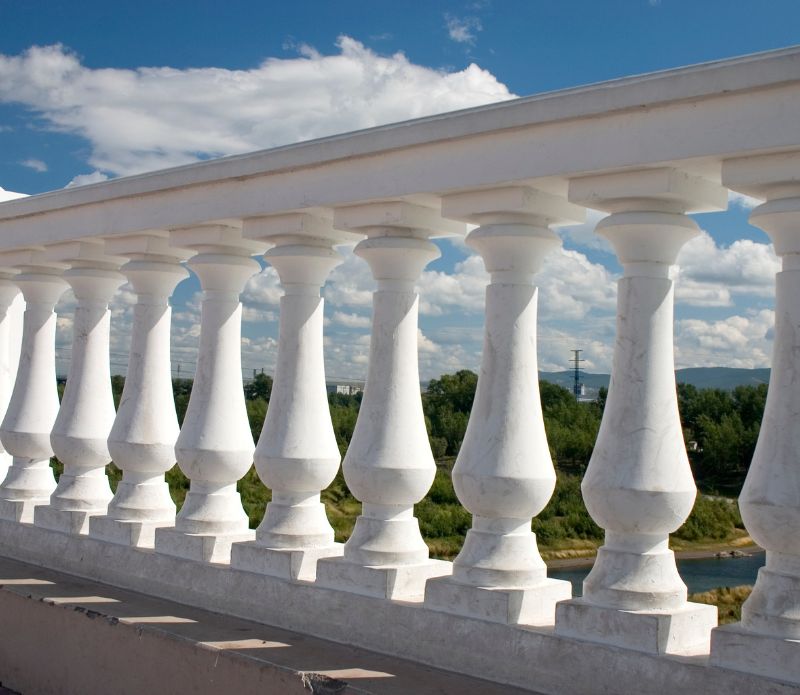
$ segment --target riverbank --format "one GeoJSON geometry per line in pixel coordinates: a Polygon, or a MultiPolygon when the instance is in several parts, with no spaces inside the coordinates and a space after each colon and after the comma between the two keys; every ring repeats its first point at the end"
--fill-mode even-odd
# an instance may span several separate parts
{"type": "MultiPolygon", "coordinates": [[[[724,555],[732,557],[741,557],[735,553],[741,553],[746,556],[764,551],[748,536],[744,536],[722,543],[708,544],[704,543],[691,546],[681,544],[673,548],[676,558],[681,560],[700,559],[709,559],[724,555]]],[[[586,567],[593,565],[596,554],[596,548],[580,548],[548,551],[543,551],[542,555],[549,569],[568,569],[586,567]]]]}

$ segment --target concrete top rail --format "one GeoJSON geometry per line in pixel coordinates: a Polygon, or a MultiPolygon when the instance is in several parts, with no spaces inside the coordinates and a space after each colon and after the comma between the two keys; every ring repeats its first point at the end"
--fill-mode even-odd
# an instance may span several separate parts
{"type": "Polygon", "coordinates": [[[512,182],[536,182],[537,187],[559,193],[566,188],[567,178],[589,173],[680,163],[683,168],[717,180],[721,158],[794,148],[800,136],[800,47],[785,49],[579,87],[247,154],[238,155],[0,203],[0,249],[101,235],[106,236],[220,220],[240,220],[245,217],[397,198],[425,201],[432,195],[512,182]]]}

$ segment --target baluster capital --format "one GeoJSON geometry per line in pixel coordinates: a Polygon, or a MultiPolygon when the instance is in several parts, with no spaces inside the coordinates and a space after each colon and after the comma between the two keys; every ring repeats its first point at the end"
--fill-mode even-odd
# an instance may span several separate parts
{"type": "Polygon", "coordinates": [[[311,288],[322,287],[332,269],[341,263],[341,256],[332,249],[336,246],[359,240],[363,235],[333,228],[332,218],[308,213],[292,213],[288,214],[248,218],[243,221],[243,234],[246,238],[258,240],[272,246],[263,256],[275,268],[286,291],[293,287],[307,286],[311,288]]]}

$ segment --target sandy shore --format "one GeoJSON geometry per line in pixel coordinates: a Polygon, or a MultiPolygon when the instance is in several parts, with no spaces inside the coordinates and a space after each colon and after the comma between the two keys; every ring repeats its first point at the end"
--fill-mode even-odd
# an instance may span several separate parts
{"type": "MultiPolygon", "coordinates": [[[[763,549],[754,544],[749,544],[745,545],[725,545],[713,546],[701,549],[676,551],[675,555],[677,559],[703,559],[716,557],[718,553],[730,553],[737,552],[746,555],[751,555],[756,553],[763,552],[763,549]]],[[[546,560],[547,567],[551,569],[566,569],[592,566],[595,558],[595,554],[579,557],[546,560]]]]}

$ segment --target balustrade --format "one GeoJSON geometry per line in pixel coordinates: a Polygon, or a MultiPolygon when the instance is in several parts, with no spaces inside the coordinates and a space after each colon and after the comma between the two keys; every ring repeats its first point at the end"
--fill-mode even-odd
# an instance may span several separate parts
{"type": "Polygon", "coordinates": [[[373,297],[373,311],[368,374],[356,425],[343,463],[344,477],[353,495],[362,502],[362,512],[340,558],[323,560],[318,563],[318,581],[324,586],[395,599],[422,596],[427,578],[449,574],[450,564],[431,559],[412,507],[424,497],[433,482],[436,470],[427,435],[420,394],[417,349],[419,298],[413,287],[426,265],[440,255],[436,246],[427,239],[435,233],[460,232],[464,227],[443,220],[431,209],[399,202],[336,209],[333,226],[368,236],[356,246],[355,253],[366,260],[378,285],[373,297]]]}
{"type": "Polygon", "coordinates": [[[6,451],[15,457],[0,487],[0,518],[29,523],[33,521],[35,506],[47,503],[56,485],[49,461],[53,453],[50,437],[59,407],[55,368],[56,303],[68,286],[60,276],[65,266],[47,259],[41,248],[2,253],[0,265],[20,271],[12,279],[22,292],[26,305],[23,322],[19,368],[9,404],[0,428],[0,438],[6,451]]]}
{"type": "Polygon", "coordinates": [[[800,682],[800,660],[798,656],[800,631],[800,152],[727,161],[723,167],[723,182],[731,188],[767,200],[752,211],[749,221],[768,233],[783,266],[776,276],[775,328],[772,367],[767,401],[757,444],[739,501],[742,517],[751,536],[766,552],[766,566],[760,569],[753,592],[743,605],[741,623],[720,628],[712,633],[711,662],[732,668],[800,682]]]}
{"type": "Polygon", "coordinates": [[[716,623],[715,607],[687,603],[687,590],[677,571],[673,553],[668,546],[669,533],[678,529],[690,513],[697,495],[681,429],[675,382],[673,350],[673,281],[668,275],[681,247],[698,233],[698,226],[684,212],[723,209],[727,203],[726,191],[710,181],[668,168],[571,180],[569,199],[612,213],[598,224],[596,231],[610,241],[624,269],[618,285],[617,332],[609,391],[597,441],[581,486],[589,514],[606,532],[605,541],[584,584],[583,597],[559,604],[556,616],[556,632],[658,653],[708,647],[710,631],[716,623]]]}
{"type": "MultiPolygon", "coordinates": [[[[0,423],[5,415],[14,385],[19,357],[19,347],[16,343],[14,331],[12,307],[20,294],[19,289],[13,282],[14,273],[6,270],[0,270],[0,423]]],[[[4,479],[13,460],[11,456],[4,450],[0,441],[0,483],[4,479]]]]}
{"type": "Polygon", "coordinates": [[[106,514],[90,519],[90,535],[107,541],[141,547],[153,548],[156,528],[174,525],[175,509],[164,475],[175,463],[175,444],[179,430],[173,395],[170,353],[171,308],[168,301],[178,283],[189,275],[178,263],[189,254],[169,246],[166,235],[148,234],[109,239],[106,244],[107,251],[131,259],[121,268],[136,294],[127,374],[116,417],[108,437],[108,447],[115,463],[124,473],[106,514]]]}
{"type": "Polygon", "coordinates": [[[121,181],[0,204],[0,441],[13,463],[0,462],[0,551],[20,559],[277,624],[548,692],[614,690],[617,680],[602,671],[613,660],[625,691],[659,692],[666,677],[690,691],[786,692],[800,685],[800,375],[800,88],[800,50],[530,99],[121,181]],[[726,208],[729,189],[765,200],[749,218],[770,236],[783,267],[777,276],[773,366],[763,426],[740,501],[743,521],[768,557],[738,624],[716,628],[716,608],[689,602],[668,539],[691,512],[697,493],[683,440],[674,379],[672,270],[680,249],[700,231],[690,214],[726,208]],[[537,377],[537,274],[561,241],[552,228],[582,219],[586,207],[607,213],[595,231],[610,242],[621,266],[611,382],[599,435],[582,486],[586,507],[606,535],[580,598],[571,598],[569,584],[549,578],[530,524],[554,494],[555,472],[544,429],[537,377]],[[463,235],[466,224],[478,225],[465,237],[488,271],[482,358],[474,406],[453,473],[454,488],[473,523],[453,563],[431,558],[414,513],[436,474],[421,404],[417,283],[440,252],[431,238],[463,235]],[[342,258],[335,247],[352,242],[375,282],[366,384],[356,425],[341,470],[362,509],[347,543],[337,544],[320,495],[338,473],[340,456],[326,400],[323,286],[342,258]],[[282,287],[274,387],[257,447],[250,431],[242,386],[240,294],[260,267],[256,253],[275,268],[282,287]],[[170,298],[186,273],[184,260],[202,286],[197,365],[188,409],[179,429],[171,384],[170,298]],[[136,295],[126,382],[117,413],[110,394],[108,300],[126,277],[136,295]],[[76,297],[69,375],[60,407],[55,370],[56,303],[69,284],[76,297]],[[253,464],[272,496],[259,527],[252,531],[236,485],[253,464]],[[189,490],[177,516],[164,475],[176,461],[189,480],[189,490]],[[21,337],[16,335],[9,310],[19,291],[26,302],[21,337]],[[123,474],[113,498],[104,468],[112,458],[123,474]],[[54,452],[65,468],[57,485],[49,462],[54,452]]]}
{"type": "Polygon", "coordinates": [[[332,482],[339,468],[340,456],[328,407],[324,367],[323,338],[324,302],[320,295],[320,289],[331,270],[343,260],[331,246],[359,237],[334,230],[330,221],[309,215],[289,215],[245,220],[243,231],[246,236],[274,244],[264,257],[278,272],[284,291],[280,304],[280,322],[277,360],[269,407],[255,453],[255,465],[261,479],[273,494],[253,542],[234,544],[231,561],[234,567],[292,579],[314,580],[317,559],[342,555],[342,545],[334,542],[334,531],[327,519],[324,505],[320,500],[320,491],[332,482]]]}
{"type": "Polygon", "coordinates": [[[249,256],[264,249],[264,244],[242,239],[240,229],[220,224],[174,230],[170,241],[177,246],[195,249],[198,253],[190,259],[189,266],[198,277],[203,291],[197,364],[190,400],[175,447],[177,462],[190,481],[190,487],[174,527],[157,528],[155,532],[155,550],[159,552],[185,558],[211,562],[229,561],[231,544],[236,541],[252,540],[253,535],[235,485],[252,464],[255,446],[249,426],[243,392],[240,345],[242,308],[239,297],[247,280],[259,270],[259,264],[249,256]]]}
{"type": "Polygon", "coordinates": [[[77,301],[72,330],[73,336],[69,372],[61,404],[50,436],[53,452],[63,465],[63,470],[48,504],[35,508],[34,522],[42,527],[74,533],[87,533],[91,516],[105,513],[112,495],[105,469],[111,460],[107,440],[115,415],[110,379],[109,342],[110,338],[110,320],[109,301],[124,279],[118,271],[121,259],[104,255],[102,241],[55,244],[47,250],[48,256],[56,261],[68,263],[71,267],[62,275],[71,287],[77,301]]]}
{"type": "Polygon", "coordinates": [[[481,255],[492,280],[486,291],[486,320],[482,364],[469,424],[453,472],[453,483],[460,501],[473,515],[473,524],[453,565],[452,577],[433,579],[426,584],[425,607],[507,623],[552,624],[556,602],[572,597],[570,583],[548,578],[531,529],[531,517],[542,511],[553,493],[556,478],[546,438],[539,395],[536,347],[538,290],[533,280],[549,252],[559,245],[558,236],[547,226],[559,221],[580,221],[584,211],[560,198],[533,189],[517,187],[452,195],[442,200],[443,215],[481,225],[467,236],[467,244],[481,255]]]}

